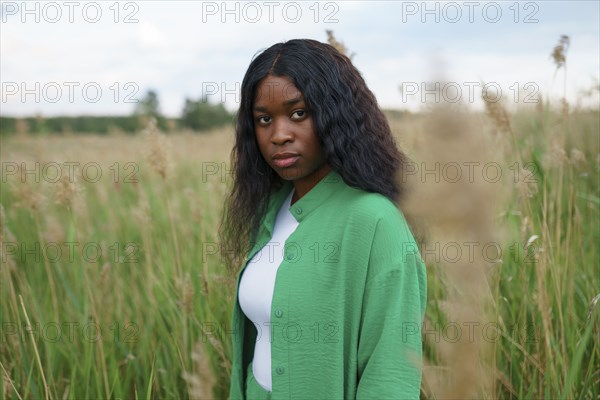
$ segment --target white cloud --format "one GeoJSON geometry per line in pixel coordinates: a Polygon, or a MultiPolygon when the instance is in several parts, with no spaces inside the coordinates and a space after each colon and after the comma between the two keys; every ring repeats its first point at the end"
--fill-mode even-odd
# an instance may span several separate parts
{"type": "Polygon", "coordinates": [[[159,28],[153,24],[149,22],[140,22],[137,26],[137,38],[139,42],[144,48],[148,49],[152,49],[164,47],[170,45],[169,41],[159,28]]]}

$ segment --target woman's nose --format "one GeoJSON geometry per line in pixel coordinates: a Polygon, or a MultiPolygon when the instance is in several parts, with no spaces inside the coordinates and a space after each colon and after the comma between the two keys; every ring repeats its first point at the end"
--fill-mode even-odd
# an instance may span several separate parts
{"type": "Polygon", "coordinates": [[[291,128],[287,122],[281,119],[274,119],[272,127],[273,128],[271,138],[272,143],[277,144],[282,144],[293,139],[293,135],[291,131],[291,128]]]}

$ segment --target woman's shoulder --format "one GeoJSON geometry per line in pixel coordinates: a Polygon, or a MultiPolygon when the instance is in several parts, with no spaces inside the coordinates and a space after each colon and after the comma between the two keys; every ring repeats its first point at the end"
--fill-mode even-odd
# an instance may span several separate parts
{"type": "Polygon", "coordinates": [[[376,192],[368,192],[364,190],[348,186],[346,190],[347,194],[343,200],[344,204],[348,207],[348,212],[357,213],[355,214],[369,220],[385,220],[405,222],[404,215],[399,207],[393,201],[383,194],[376,192]]]}
{"type": "Polygon", "coordinates": [[[416,247],[416,242],[410,225],[403,212],[399,206],[386,196],[380,193],[374,192],[368,192],[360,189],[350,188],[351,194],[347,202],[347,213],[352,216],[352,222],[363,226],[370,227],[374,235],[376,240],[392,240],[410,243],[416,247]]]}

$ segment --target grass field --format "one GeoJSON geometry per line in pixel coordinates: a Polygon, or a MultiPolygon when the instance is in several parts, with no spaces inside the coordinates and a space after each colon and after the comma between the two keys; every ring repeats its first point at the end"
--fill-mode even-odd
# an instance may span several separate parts
{"type": "MultiPolygon", "coordinates": [[[[229,152],[233,144],[233,130],[225,128],[204,134],[178,133],[165,136],[151,130],[133,136],[53,135],[42,137],[16,136],[2,137],[1,292],[1,398],[227,398],[231,355],[230,313],[235,278],[227,275],[220,259],[217,231],[223,200],[228,187],[229,152]]],[[[600,292],[599,255],[600,167],[598,111],[556,110],[541,105],[536,109],[524,109],[504,118],[503,109],[490,107],[488,115],[439,109],[426,114],[389,117],[397,142],[415,161],[405,183],[414,185],[413,195],[402,205],[403,211],[420,223],[419,236],[428,271],[428,305],[423,332],[425,361],[422,398],[600,398],[600,306],[591,303],[600,292]]]]}

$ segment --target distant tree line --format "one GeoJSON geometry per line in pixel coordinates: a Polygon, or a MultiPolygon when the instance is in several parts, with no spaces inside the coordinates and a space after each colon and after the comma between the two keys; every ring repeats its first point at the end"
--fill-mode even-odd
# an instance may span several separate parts
{"type": "Polygon", "coordinates": [[[0,116],[0,134],[23,133],[41,134],[54,133],[90,133],[105,134],[113,132],[135,133],[146,126],[150,117],[156,119],[157,125],[162,131],[169,132],[181,129],[190,129],[196,131],[202,131],[225,125],[233,125],[234,115],[225,108],[222,103],[212,104],[204,95],[198,100],[186,98],[180,118],[167,118],[160,111],[160,105],[157,93],[150,89],[143,99],[139,101],[132,115],[124,116],[68,116],[46,117],[41,116],[19,117],[0,116]]]}

